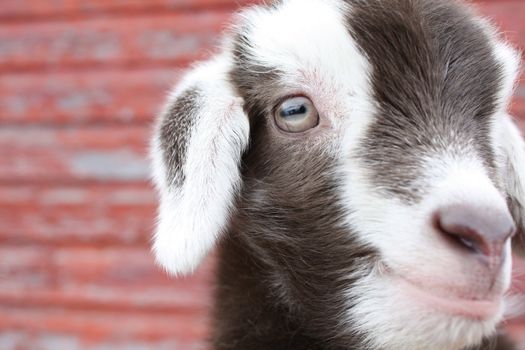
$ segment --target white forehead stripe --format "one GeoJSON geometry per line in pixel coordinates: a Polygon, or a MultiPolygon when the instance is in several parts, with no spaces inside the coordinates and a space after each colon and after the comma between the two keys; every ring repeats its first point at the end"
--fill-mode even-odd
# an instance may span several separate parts
{"type": "Polygon", "coordinates": [[[286,75],[282,80],[294,80],[301,76],[316,77],[337,84],[339,89],[344,86],[353,90],[365,84],[368,62],[360,53],[350,34],[345,22],[345,13],[349,13],[349,7],[338,0],[290,0],[274,8],[258,8],[250,10],[244,13],[244,23],[247,27],[250,42],[251,58],[264,66],[277,68],[286,75]]]}

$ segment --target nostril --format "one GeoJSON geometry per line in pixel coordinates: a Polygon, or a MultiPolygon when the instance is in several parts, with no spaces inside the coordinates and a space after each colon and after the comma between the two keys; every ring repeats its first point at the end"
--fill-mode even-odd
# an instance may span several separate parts
{"type": "Polygon", "coordinates": [[[486,245],[481,235],[465,226],[461,226],[444,222],[441,219],[436,220],[436,224],[438,231],[442,233],[449,241],[453,243],[457,246],[468,251],[475,253],[485,253],[487,249],[486,250],[486,245]]]}
{"type": "Polygon", "coordinates": [[[451,206],[438,211],[434,218],[436,230],[442,234],[446,239],[462,249],[469,252],[485,256],[501,256],[506,242],[511,238],[515,231],[515,226],[509,212],[488,208],[477,208],[474,206],[451,206]]]}

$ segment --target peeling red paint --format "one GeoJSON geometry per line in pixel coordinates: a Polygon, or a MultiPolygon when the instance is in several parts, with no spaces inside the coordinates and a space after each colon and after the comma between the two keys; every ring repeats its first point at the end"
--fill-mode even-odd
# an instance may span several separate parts
{"type": "MultiPolygon", "coordinates": [[[[126,349],[133,348],[206,350],[205,340],[209,332],[209,314],[214,263],[212,258],[191,278],[169,279],[155,264],[149,248],[150,235],[155,221],[156,196],[147,181],[147,150],[151,123],[169,89],[180,76],[182,69],[195,59],[207,57],[233,9],[256,0],[151,0],[147,1],[65,0],[3,0],[0,9],[0,349],[126,349]]],[[[480,9],[503,28],[507,37],[517,46],[525,50],[525,3],[519,0],[503,1],[482,1],[480,9]]],[[[511,109],[525,132],[525,81],[523,77],[511,109]]],[[[525,346],[525,317],[507,324],[511,334],[525,346]]],[[[525,263],[521,262],[516,269],[516,288],[524,290],[523,274],[525,263]]]]}

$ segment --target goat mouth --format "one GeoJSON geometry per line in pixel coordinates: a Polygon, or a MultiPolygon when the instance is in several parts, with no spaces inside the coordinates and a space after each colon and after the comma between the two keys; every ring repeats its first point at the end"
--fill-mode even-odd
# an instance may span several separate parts
{"type": "Polygon", "coordinates": [[[414,302],[418,302],[438,312],[466,319],[478,321],[484,321],[493,319],[502,314],[503,306],[503,296],[496,297],[489,299],[475,299],[459,297],[451,293],[448,295],[438,294],[428,288],[413,283],[403,278],[399,278],[399,284],[402,293],[411,298],[414,302]]]}
{"type": "Polygon", "coordinates": [[[397,273],[385,263],[380,264],[383,276],[389,276],[399,289],[400,293],[406,298],[410,298],[411,302],[419,303],[425,308],[429,308],[437,312],[473,321],[485,321],[498,318],[503,315],[503,293],[498,294],[483,298],[478,298],[462,296],[454,293],[451,288],[434,288],[437,286],[426,286],[422,283],[414,282],[397,273]]]}

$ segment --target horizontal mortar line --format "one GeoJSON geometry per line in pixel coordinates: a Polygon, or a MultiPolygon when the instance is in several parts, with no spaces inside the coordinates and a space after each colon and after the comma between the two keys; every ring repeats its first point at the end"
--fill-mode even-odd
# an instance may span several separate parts
{"type": "MultiPolygon", "coordinates": [[[[0,74],[47,74],[77,73],[99,71],[99,72],[116,71],[142,70],[151,69],[171,69],[175,71],[187,68],[189,64],[200,58],[196,57],[195,59],[191,58],[185,59],[151,59],[137,60],[134,62],[85,62],[60,64],[52,63],[24,64],[13,65],[0,62],[0,74]]],[[[210,48],[209,52],[201,52],[202,56],[201,59],[205,59],[216,52],[210,48]]]]}
{"type": "MultiPolygon", "coordinates": [[[[151,115],[134,117],[132,121],[118,120],[81,121],[78,122],[74,121],[75,117],[70,117],[71,121],[62,122],[56,121],[44,121],[40,122],[19,120],[21,121],[16,121],[8,119],[0,118],[0,131],[42,131],[87,130],[111,128],[117,127],[128,128],[133,128],[142,127],[147,130],[153,130],[156,117],[156,113],[151,115]]],[[[159,114],[160,112],[160,105],[159,107],[159,114]]]]}
{"type": "Polygon", "coordinates": [[[139,180],[111,179],[80,179],[72,175],[68,177],[48,179],[37,179],[39,178],[25,179],[16,178],[8,179],[0,179],[0,186],[30,186],[37,187],[42,186],[65,187],[81,187],[90,185],[117,186],[128,186],[139,185],[144,186],[149,184],[149,185],[153,191],[153,185],[147,178],[139,180]]]}
{"type": "MultiPolygon", "coordinates": [[[[18,237],[13,235],[13,239],[5,238],[5,235],[0,234],[0,241],[3,249],[14,248],[22,248],[26,249],[41,248],[66,249],[71,249],[75,250],[82,249],[113,250],[118,250],[122,248],[129,249],[129,248],[142,249],[149,251],[151,247],[150,240],[154,231],[154,226],[153,223],[151,229],[146,232],[144,241],[128,242],[125,239],[120,241],[116,239],[112,240],[95,242],[82,242],[73,240],[68,238],[60,241],[53,241],[35,240],[26,239],[16,242],[12,241],[18,237]]],[[[156,216],[152,216],[152,220],[154,220],[156,216]]],[[[2,207],[0,204],[0,211],[2,207]]]]}
{"type": "Polygon", "coordinates": [[[152,182],[148,179],[131,181],[109,180],[100,181],[86,180],[81,180],[71,177],[70,177],[68,181],[64,181],[64,179],[58,180],[52,180],[48,181],[31,179],[25,180],[14,179],[10,180],[0,180],[0,186],[14,186],[11,188],[19,188],[26,187],[54,189],[75,189],[79,187],[94,186],[103,188],[107,187],[112,188],[119,188],[138,187],[154,189],[152,182]]]}
{"type": "Polygon", "coordinates": [[[179,316],[180,312],[186,314],[191,313],[200,314],[208,309],[207,307],[193,306],[147,306],[146,307],[134,306],[115,305],[99,303],[54,303],[34,302],[26,300],[20,302],[4,299],[0,297],[0,309],[4,306],[14,309],[21,309],[35,311],[63,310],[65,308],[72,311],[87,311],[88,313],[99,312],[105,313],[118,312],[124,314],[132,314],[136,313],[158,315],[166,315],[173,314],[173,316],[179,316]]]}

